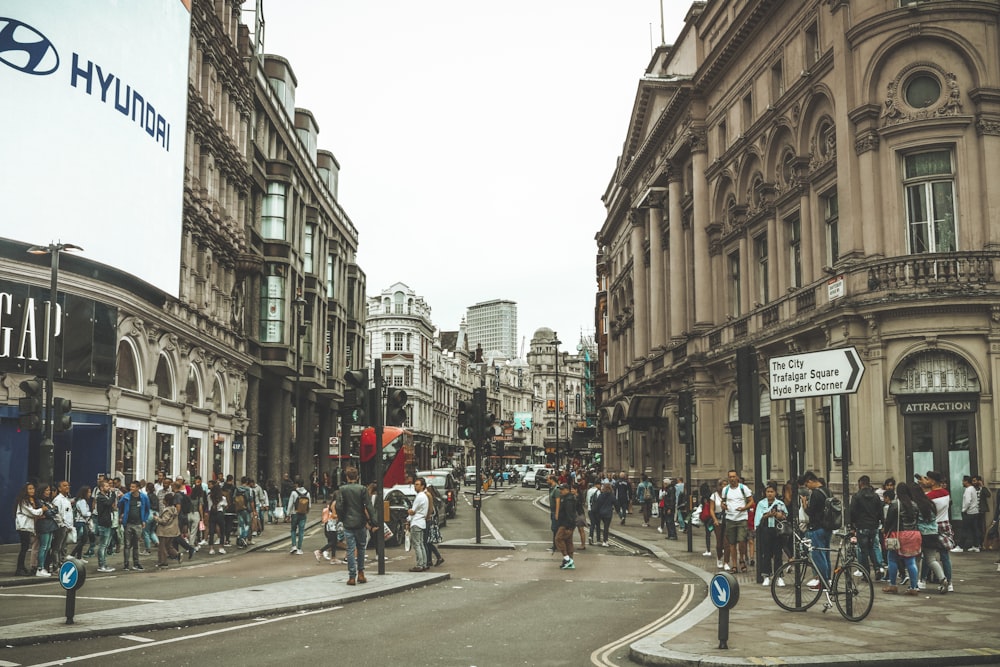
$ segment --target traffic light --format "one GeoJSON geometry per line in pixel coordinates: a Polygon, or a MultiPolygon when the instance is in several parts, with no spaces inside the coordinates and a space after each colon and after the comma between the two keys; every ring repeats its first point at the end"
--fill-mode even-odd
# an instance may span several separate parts
{"type": "Polygon", "coordinates": [[[57,397],[53,399],[53,432],[60,432],[72,429],[72,419],[70,414],[72,407],[71,400],[57,397]]]}
{"type": "Polygon", "coordinates": [[[25,430],[41,430],[42,422],[41,416],[42,410],[42,384],[37,378],[21,381],[20,387],[26,396],[19,399],[19,428],[25,430]]]}
{"type": "Polygon", "coordinates": [[[686,391],[678,393],[677,423],[678,427],[678,436],[679,442],[686,445],[690,445],[693,441],[693,398],[691,392],[686,391]]]}
{"type": "Polygon", "coordinates": [[[494,435],[493,425],[496,420],[494,413],[483,413],[483,420],[481,426],[481,432],[482,432],[484,441],[490,441],[494,435]]]}
{"type": "Polygon", "coordinates": [[[407,394],[404,390],[392,388],[388,390],[386,401],[386,410],[385,423],[389,426],[401,426],[405,424],[407,417],[405,409],[408,398],[407,394]]]}
{"type": "Polygon", "coordinates": [[[349,413],[353,424],[363,425],[368,423],[369,398],[368,369],[346,371],[344,379],[348,387],[344,397],[343,409],[349,413]]]}
{"type": "Polygon", "coordinates": [[[472,439],[474,417],[475,413],[474,404],[468,401],[459,401],[458,406],[458,416],[457,420],[458,428],[458,438],[464,440],[472,439]]]}

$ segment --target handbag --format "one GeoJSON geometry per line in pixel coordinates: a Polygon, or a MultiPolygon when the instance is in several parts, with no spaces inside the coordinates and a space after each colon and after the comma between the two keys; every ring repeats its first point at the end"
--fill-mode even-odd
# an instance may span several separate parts
{"type": "Polygon", "coordinates": [[[76,544],[78,535],[77,536],[77,531],[74,527],[74,529],[66,529],[67,531],[65,542],[67,544],[76,544]]]}
{"type": "MultiPolygon", "coordinates": [[[[886,537],[886,549],[890,551],[898,551],[900,547],[900,541],[898,537],[886,537]]],[[[897,498],[896,502],[897,506],[897,530],[892,533],[892,535],[898,535],[900,525],[901,507],[897,498]]]]}
{"type": "Polygon", "coordinates": [[[434,544],[440,544],[443,540],[439,525],[435,519],[431,524],[428,530],[428,542],[434,544]]]}

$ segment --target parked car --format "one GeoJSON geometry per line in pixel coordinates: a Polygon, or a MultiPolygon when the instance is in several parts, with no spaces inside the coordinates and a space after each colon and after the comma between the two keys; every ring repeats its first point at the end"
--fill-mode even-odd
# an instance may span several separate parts
{"type": "Polygon", "coordinates": [[[547,484],[546,479],[547,476],[550,471],[545,468],[537,468],[527,470],[522,478],[521,483],[522,487],[533,487],[538,490],[547,484]]]}
{"type": "MultiPolygon", "coordinates": [[[[428,487],[435,499],[435,508],[438,514],[439,526],[444,527],[447,523],[447,514],[446,501],[435,486],[428,487]]],[[[416,496],[416,492],[413,484],[400,484],[386,490],[384,494],[388,495],[392,491],[399,491],[406,499],[408,503],[407,509],[411,508],[416,496]]],[[[394,525],[389,524],[393,531],[397,530],[394,525]]],[[[405,528],[405,518],[403,527],[405,528]]]]}
{"type": "Polygon", "coordinates": [[[445,500],[446,511],[443,517],[450,518],[455,518],[457,511],[457,501],[460,490],[449,470],[431,470],[429,471],[417,471],[417,477],[424,477],[428,485],[434,488],[445,500]]]}

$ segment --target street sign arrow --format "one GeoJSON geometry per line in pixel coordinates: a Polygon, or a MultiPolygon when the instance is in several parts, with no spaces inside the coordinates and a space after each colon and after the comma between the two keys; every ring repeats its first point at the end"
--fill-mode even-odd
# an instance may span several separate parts
{"type": "Polygon", "coordinates": [[[841,348],[781,357],[774,357],[769,360],[770,381],[770,397],[773,400],[856,393],[865,370],[864,365],[855,347],[841,348]]]}

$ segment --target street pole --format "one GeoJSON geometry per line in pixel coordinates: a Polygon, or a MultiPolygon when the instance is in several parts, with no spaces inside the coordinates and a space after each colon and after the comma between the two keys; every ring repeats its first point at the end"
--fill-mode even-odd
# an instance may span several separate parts
{"type": "Polygon", "coordinates": [[[559,352],[558,347],[561,342],[558,338],[557,333],[553,332],[554,339],[552,341],[555,347],[555,425],[556,429],[555,446],[556,451],[555,462],[558,468],[561,451],[559,419],[559,403],[560,399],[559,388],[559,352]]]}
{"type": "Polygon", "coordinates": [[[300,454],[301,430],[300,390],[302,365],[301,361],[301,352],[302,336],[300,332],[302,309],[306,302],[300,295],[292,302],[296,312],[294,335],[296,339],[296,351],[295,355],[296,375],[294,390],[294,417],[295,435],[294,439],[295,457],[297,464],[296,475],[301,474],[297,467],[302,464],[297,460],[300,454]]]}
{"type": "Polygon", "coordinates": [[[695,425],[697,422],[695,403],[692,397],[692,411],[690,429],[690,442],[686,445],[685,458],[685,488],[688,499],[688,519],[686,523],[687,543],[687,553],[693,552],[693,530],[690,522],[692,513],[691,508],[694,488],[691,479],[691,467],[692,457],[695,451],[696,435],[696,430],[695,425]]]}
{"type": "Polygon", "coordinates": [[[374,361],[375,401],[371,402],[375,405],[374,425],[375,435],[375,451],[376,515],[378,528],[375,532],[376,538],[376,549],[378,557],[378,574],[385,575],[385,536],[383,531],[385,523],[384,508],[383,475],[383,447],[384,415],[383,384],[381,360],[377,357],[374,361]]]}
{"type": "Polygon", "coordinates": [[[54,456],[54,421],[53,416],[55,367],[55,346],[56,328],[59,323],[57,298],[58,292],[59,256],[63,250],[83,250],[81,247],[67,243],[51,243],[46,246],[30,246],[26,252],[37,255],[49,254],[51,269],[49,305],[46,316],[46,337],[45,352],[46,364],[45,405],[43,413],[43,437],[39,452],[39,480],[55,483],[54,456]]]}

